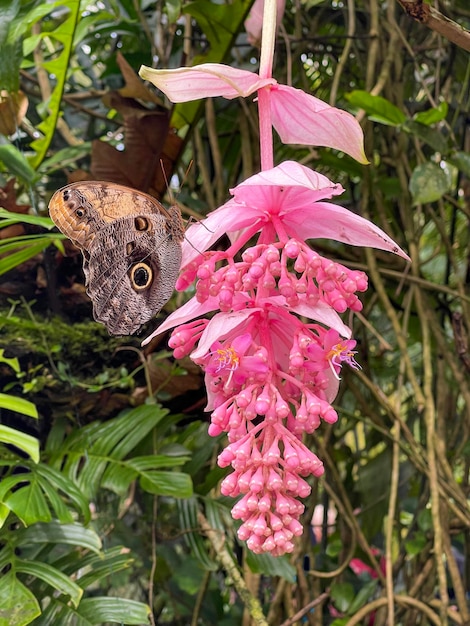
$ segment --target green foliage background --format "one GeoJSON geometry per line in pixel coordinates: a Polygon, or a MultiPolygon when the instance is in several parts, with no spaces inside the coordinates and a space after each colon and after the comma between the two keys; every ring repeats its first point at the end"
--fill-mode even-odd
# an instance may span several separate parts
{"type": "MultiPolygon", "coordinates": [[[[32,205],[28,215],[0,212],[0,234],[16,223],[26,227],[22,235],[0,237],[0,626],[121,624],[222,625],[400,625],[469,623],[470,551],[469,469],[470,465],[470,359],[468,343],[470,324],[470,139],[468,131],[470,66],[468,53],[405,14],[398,3],[367,0],[288,1],[276,48],[275,77],[357,114],[364,128],[369,167],[329,150],[283,145],[276,141],[276,160],[296,159],[344,185],[343,205],[375,221],[409,252],[413,262],[404,272],[402,261],[384,253],[341,246],[329,241],[314,242],[322,253],[370,274],[370,288],[363,298],[364,310],[352,319],[362,371],[345,372],[336,406],[341,420],[334,426],[323,425],[309,443],[326,464],[325,477],[313,481],[304,519],[306,531],[293,556],[278,559],[255,557],[237,542],[230,501],[220,495],[217,485],[224,474],[215,464],[221,441],[208,438],[202,379],[190,362],[174,363],[162,345],[155,351],[142,352],[139,338],[112,339],[90,319],[89,308],[70,299],[57,308],[57,258],[65,251],[63,238],[53,230],[45,207],[54,190],[66,183],[65,169],[90,168],[91,141],[100,138],[116,146],[122,139],[122,120],[100,97],[123,84],[115,53],[120,51],[136,72],[142,64],[169,67],[211,61],[256,70],[258,54],[242,30],[250,1],[104,1],[88,4],[72,0],[51,3],[0,0],[0,87],[2,98],[22,90],[30,98],[28,112],[14,134],[0,135],[0,188],[14,179],[17,202],[32,205]]],[[[229,188],[259,169],[255,103],[217,100],[174,107],[171,120],[186,144],[175,172],[184,185],[178,199],[189,215],[201,216],[226,200],[229,188]]],[[[470,13],[465,0],[441,5],[448,18],[469,29],[470,13]]],[[[180,294],[166,307],[169,311],[183,301],[180,294]]]]}

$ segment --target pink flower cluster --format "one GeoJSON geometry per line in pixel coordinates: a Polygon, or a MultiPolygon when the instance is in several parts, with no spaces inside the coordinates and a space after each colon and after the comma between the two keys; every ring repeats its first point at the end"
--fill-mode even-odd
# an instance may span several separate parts
{"type": "Polygon", "coordinates": [[[196,279],[196,295],[172,315],[156,332],[160,332],[177,325],[169,342],[177,359],[188,355],[203,368],[208,396],[207,410],[212,412],[209,432],[213,437],[226,432],[229,444],[219,456],[218,464],[234,470],[222,482],[221,490],[224,495],[240,498],[232,509],[233,517],[242,521],[237,534],[253,552],[281,555],[294,549],[293,538],[302,534],[301,516],[305,506],[298,500],[309,495],[311,488],[306,478],[323,474],[323,463],[301,442],[304,434],[314,432],[323,421],[331,424],[337,420],[337,414],[331,404],[337,393],[343,363],[359,368],[354,358],[356,342],[350,339],[350,330],[337,315],[348,310],[359,311],[362,306],[356,294],[367,289],[367,275],[324,258],[307,245],[306,239],[326,236],[358,245],[371,245],[403,254],[384,232],[366,220],[337,205],[322,201],[343,191],[340,186],[295,162],[286,162],[274,168],[255,175],[232,190],[233,198],[208,216],[204,224],[195,224],[188,229],[183,251],[184,267],[176,288],[184,289],[196,279]],[[229,234],[232,244],[226,251],[208,251],[223,231],[229,234]],[[210,311],[217,311],[212,318],[205,317],[210,311]],[[316,322],[304,322],[303,316],[316,322]]]}

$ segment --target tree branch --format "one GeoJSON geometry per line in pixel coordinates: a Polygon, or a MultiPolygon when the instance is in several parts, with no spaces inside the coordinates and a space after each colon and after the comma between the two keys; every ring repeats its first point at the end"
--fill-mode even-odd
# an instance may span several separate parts
{"type": "Polygon", "coordinates": [[[422,0],[397,0],[407,14],[415,20],[424,24],[450,41],[465,50],[470,52],[470,32],[457,23],[451,20],[422,0]]]}

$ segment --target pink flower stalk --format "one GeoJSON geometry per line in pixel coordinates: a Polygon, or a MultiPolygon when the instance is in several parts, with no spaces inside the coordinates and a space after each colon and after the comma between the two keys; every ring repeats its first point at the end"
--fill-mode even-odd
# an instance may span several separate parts
{"type": "Polygon", "coordinates": [[[262,171],[231,189],[232,198],[201,222],[188,228],[183,246],[182,270],[176,288],[183,291],[196,280],[195,296],[173,314],[144,343],[157,334],[175,327],[169,342],[177,359],[188,355],[204,369],[208,399],[207,410],[212,412],[209,433],[214,436],[227,433],[228,445],[219,456],[218,465],[234,469],[221,484],[222,494],[239,498],[231,512],[241,523],[237,534],[253,552],[280,555],[293,551],[295,538],[303,532],[299,519],[305,507],[298,499],[307,497],[312,489],[305,478],[323,475],[323,463],[302,441],[304,435],[315,431],[323,421],[332,425],[338,416],[331,404],[338,392],[340,375],[344,362],[358,369],[351,331],[343,322],[339,314],[363,308],[357,294],[367,289],[367,276],[321,256],[307,244],[308,239],[327,238],[357,246],[371,246],[409,258],[379,227],[329,200],[344,190],[326,177],[290,160],[273,168],[271,123],[284,141],[328,146],[343,150],[364,163],[362,131],[352,116],[298,90],[278,84],[271,76],[275,21],[274,0],[265,0],[260,75],[216,64],[159,71],[142,68],[140,74],[153,82],[175,102],[216,95],[232,98],[258,93],[262,171]],[[232,243],[226,251],[211,251],[212,245],[225,233],[232,243]]]}

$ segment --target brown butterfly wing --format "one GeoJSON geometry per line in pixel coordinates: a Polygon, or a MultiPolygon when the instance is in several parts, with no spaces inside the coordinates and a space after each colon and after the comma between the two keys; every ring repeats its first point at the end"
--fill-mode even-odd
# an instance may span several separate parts
{"type": "Polygon", "coordinates": [[[164,216],[158,215],[148,217],[149,229],[137,232],[133,227],[134,218],[120,218],[104,227],[97,236],[88,263],[87,291],[93,302],[93,312],[95,320],[104,323],[112,335],[134,334],[141,326],[159,312],[172,295],[181,264],[181,244],[169,234],[164,216]]]}

